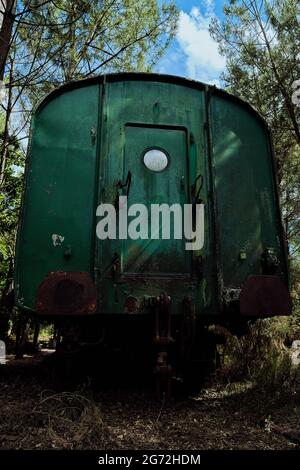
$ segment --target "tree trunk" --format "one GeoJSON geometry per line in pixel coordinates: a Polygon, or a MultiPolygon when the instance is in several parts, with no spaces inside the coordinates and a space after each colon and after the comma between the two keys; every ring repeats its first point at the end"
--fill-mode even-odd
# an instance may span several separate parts
{"type": "Polygon", "coordinates": [[[6,5],[3,13],[1,29],[0,34],[0,79],[2,82],[4,75],[5,65],[10,47],[12,32],[13,25],[15,18],[15,0],[1,0],[1,8],[3,8],[2,4],[6,5]]]}
{"type": "Polygon", "coordinates": [[[12,88],[11,84],[13,79],[13,63],[11,63],[9,78],[9,82],[8,101],[5,116],[5,123],[4,130],[2,138],[2,143],[0,151],[0,188],[2,187],[4,182],[5,176],[6,165],[8,153],[9,137],[9,125],[12,109],[12,88]]]}
{"type": "Polygon", "coordinates": [[[11,258],[9,262],[9,266],[6,277],[5,285],[3,289],[2,293],[0,297],[0,339],[6,342],[9,328],[9,322],[13,308],[14,304],[14,298],[13,283],[12,279],[13,275],[13,259],[11,258]]]}
{"type": "Polygon", "coordinates": [[[40,324],[37,320],[35,321],[34,330],[33,345],[36,350],[38,349],[38,342],[40,330],[40,324]]]}

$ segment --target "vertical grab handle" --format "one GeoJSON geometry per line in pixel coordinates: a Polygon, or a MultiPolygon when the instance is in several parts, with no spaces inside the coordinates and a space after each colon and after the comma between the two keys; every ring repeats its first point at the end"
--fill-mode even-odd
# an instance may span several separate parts
{"type": "Polygon", "coordinates": [[[195,179],[193,185],[191,186],[192,206],[192,224],[193,230],[195,229],[196,221],[196,205],[202,202],[202,201],[199,196],[201,191],[203,187],[204,180],[202,174],[199,174],[195,179]],[[199,186],[197,190],[197,183],[199,180],[199,186]]]}
{"type": "Polygon", "coordinates": [[[192,204],[195,205],[199,202],[200,202],[199,195],[202,189],[203,185],[203,175],[199,174],[195,179],[193,185],[191,186],[192,204]],[[197,181],[200,180],[199,187],[197,191],[197,181]]]}
{"type": "Polygon", "coordinates": [[[124,183],[120,180],[118,181],[116,185],[117,187],[117,192],[114,205],[116,209],[118,208],[119,200],[119,189],[122,189],[127,188],[126,191],[126,197],[128,198],[130,190],[131,185],[132,175],[131,171],[129,169],[127,176],[125,183],[124,183]]]}
{"type": "Polygon", "coordinates": [[[117,186],[120,189],[126,188],[127,187],[126,195],[128,198],[131,185],[132,175],[131,171],[129,169],[125,183],[121,183],[123,182],[120,180],[118,181],[117,186]]]}

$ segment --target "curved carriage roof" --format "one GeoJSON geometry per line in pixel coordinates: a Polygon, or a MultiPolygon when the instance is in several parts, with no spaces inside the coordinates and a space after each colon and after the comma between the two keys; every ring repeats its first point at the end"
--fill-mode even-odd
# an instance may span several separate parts
{"type": "Polygon", "coordinates": [[[189,79],[182,77],[173,75],[150,73],[123,72],[121,73],[116,73],[99,75],[94,77],[73,81],[58,87],[48,94],[37,106],[36,111],[46,105],[48,101],[65,92],[73,89],[96,84],[109,83],[121,81],[136,81],[168,83],[175,84],[200,90],[208,89],[212,95],[219,96],[225,99],[235,102],[249,111],[269,129],[267,124],[263,117],[248,103],[240,98],[224,90],[220,89],[213,85],[209,85],[198,81],[189,79]]]}

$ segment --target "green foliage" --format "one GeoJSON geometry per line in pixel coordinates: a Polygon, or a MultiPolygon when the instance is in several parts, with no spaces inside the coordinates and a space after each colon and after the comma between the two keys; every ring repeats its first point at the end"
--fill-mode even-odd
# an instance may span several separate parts
{"type": "Polygon", "coordinates": [[[284,218],[287,237],[289,241],[289,252],[291,260],[292,284],[293,286],[297,285],[300,286],[300,147],[296,145],[289,150],[289,152],[282,164],[282,177],[280,186],[281,190],[281,194],[284,210],[283,214],[284,218]]]}
{"type": "Polygon", "coordinates": [[[49,341],[53,338],[54,330],[54,326],[50,324],[43,324],[45,325],[41,325],[41,329],[39,335],[39,341],[44,341],[51,342],[49,341]]]}
{"type": "MultiPolygon", "coordinates": [[[[6,162],[5,177],[0,194],[0,293],[5,285],[10,262],[14,255],[14,247],[17,227],[19,210],[21,201],[23,178],[22,170],[20,171],[24,164],[24,152],[21,148],[16,138],[13,136],[9,137],[8,148],[8,157],[6,162]]],[[[3,120],[0,124],[0,145],[3,131],[3,120]]]]}
{"type": "Polygon", "coordinates": [[[19,35],[23,42],[24,50],[34,59],[35,65],[33,70],[31,60],[26,68],[22,61],[18,68],[23,76],[29,73],[31,79],[30,88],[34,85],[35,89],[43,88],[105,72],[136,71],[149,71],[162,55],[175,33],[178,15],[175,5],[171,2],[159,2],[155,0],[105,0],[92,2],[79,0],[58,0],[54,3],[49,2],[39,8],[33,9],[26,16],[19,27],[19,35]]]}

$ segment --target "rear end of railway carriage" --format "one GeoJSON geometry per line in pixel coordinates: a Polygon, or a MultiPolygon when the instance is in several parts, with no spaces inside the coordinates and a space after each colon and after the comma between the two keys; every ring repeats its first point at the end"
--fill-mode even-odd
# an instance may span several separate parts
{"type": "Polygon", "coordinates": [[[52,92],[38,107],[33,118],[26,170],[26,180],[17,246],[15,279],[16,303],[23,311],[54,322],[62,328],[65,343],[108,344],[120,347],[152,351],[157,374],[169,375],[182,366],[190,375],[212,362],[215,340],[209,326],[220,323],[233,331],[239,331],[251,319],[290,314],[291,305],[288,289],[288,274],[284,235],[282,230],[271,139],[266,125],[260,116],[246,103],[214,87],[176,77],[147,74],[114,74],[68,84],[52,92]],[[133,237],[98,238],[96,231],[100,218],[99,206],[110,203],[115,209],[116,224],[121,216],[117,201],[126,195],[128,208],[141,203],[149,210],[149,219],[142,221],[150,228],[151,204],[203,207],[203,242],[198,249],[187,250],[184,237],[133,237]]]}

